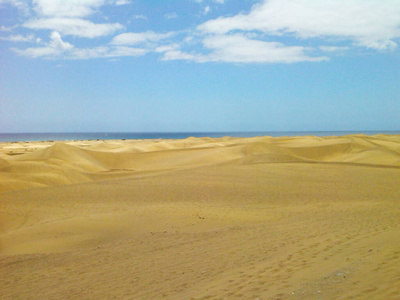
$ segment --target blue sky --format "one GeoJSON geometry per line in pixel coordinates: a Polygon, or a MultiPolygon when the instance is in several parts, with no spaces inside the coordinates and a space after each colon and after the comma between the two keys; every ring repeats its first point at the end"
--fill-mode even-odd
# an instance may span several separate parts
{"type": "Polygon", "coordinates": [[[400,1],[396,0],[201,0],[137,0],[0,0],[0,132],[54,132],[119,131],[136,132],[167,131],[291,131],[326,130],[400,130],[400,1]]]}

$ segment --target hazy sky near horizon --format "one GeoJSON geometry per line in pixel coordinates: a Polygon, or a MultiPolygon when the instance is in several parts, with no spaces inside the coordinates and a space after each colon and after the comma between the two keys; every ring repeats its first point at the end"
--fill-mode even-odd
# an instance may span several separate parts
{"type": "Polygon", "coordinates": [[[162,0],[0,0],[0,132],[53,132],[122,131],[137,132],[166,131],[286,131],[331,130],[400,130],[400,0],[162,0]]]}

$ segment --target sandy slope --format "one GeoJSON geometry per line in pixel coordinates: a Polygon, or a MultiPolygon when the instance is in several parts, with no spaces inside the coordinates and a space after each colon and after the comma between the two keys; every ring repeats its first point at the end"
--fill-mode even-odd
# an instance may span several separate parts
{"type": "Polygon", "coordinates": [[[343,137],[320,137],[192,138],[181,140],[104,141],[0,143],[0,299],[296,299],[400,299],[400,136],[379,135],[375,136],[352,135],[343,137]]]}

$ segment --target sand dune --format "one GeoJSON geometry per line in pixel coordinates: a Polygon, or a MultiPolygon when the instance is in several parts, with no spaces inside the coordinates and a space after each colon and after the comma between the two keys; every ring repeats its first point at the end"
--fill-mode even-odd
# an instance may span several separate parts
{"type": "Polygon", "coordinates": [[[343,137],[300,137],[278,138],[264,137],[243,139],[233,138],[212,139],[208,138],[189,138],[184,140],[138,141],[76,142],[64,143],[58,142],[45,145],[32,143],[6,144],[2,147],[3,158],[0,158],[0,176],[4,179],[0,187],[3,191],[37,186],[85,182],[98,178],[103,178],[104,172],[112,172],[123,171],[125,175],[129,171],[133,174],[143,171],[166,171],[232,162],[249,163],[309,162],[352,163],[400,167],[400,143],[397,136],[368,136],[356,135],[343,137]],[[27,150],[39,148],[32,153],[27,150]],[[16,183],[21,180],[21,187],[16,183]]]}
{"type": "Polygon", "coordinates": [[[400,209],[400,136],[380,135],[373,136],[351,135],[342,137],[318,137],[190,138],[183,140],[81,141],[0,143],[0,299],[53,299],[346,299],[398,299],[400,292],[400,209]]]}

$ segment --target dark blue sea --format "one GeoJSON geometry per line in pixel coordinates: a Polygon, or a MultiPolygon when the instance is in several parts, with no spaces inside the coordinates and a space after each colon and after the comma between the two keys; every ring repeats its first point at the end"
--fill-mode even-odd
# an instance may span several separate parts
{"type": "Polygon", "coordinates": [[[282,136],[341,136],[351,134],[363,134],[367,135],[384,134],[400,134],[400,131],[261,131],[257,132],[106,132],[95,132],[61,133],[0,133],[0,142],[27,141],[43,141],[80,140],[98,140],[141,139],[184,139],[190,137],[205,137],[218,138],[226,136],[235,137],[244,137],[267,136],[277,137],[282,136]]]}

